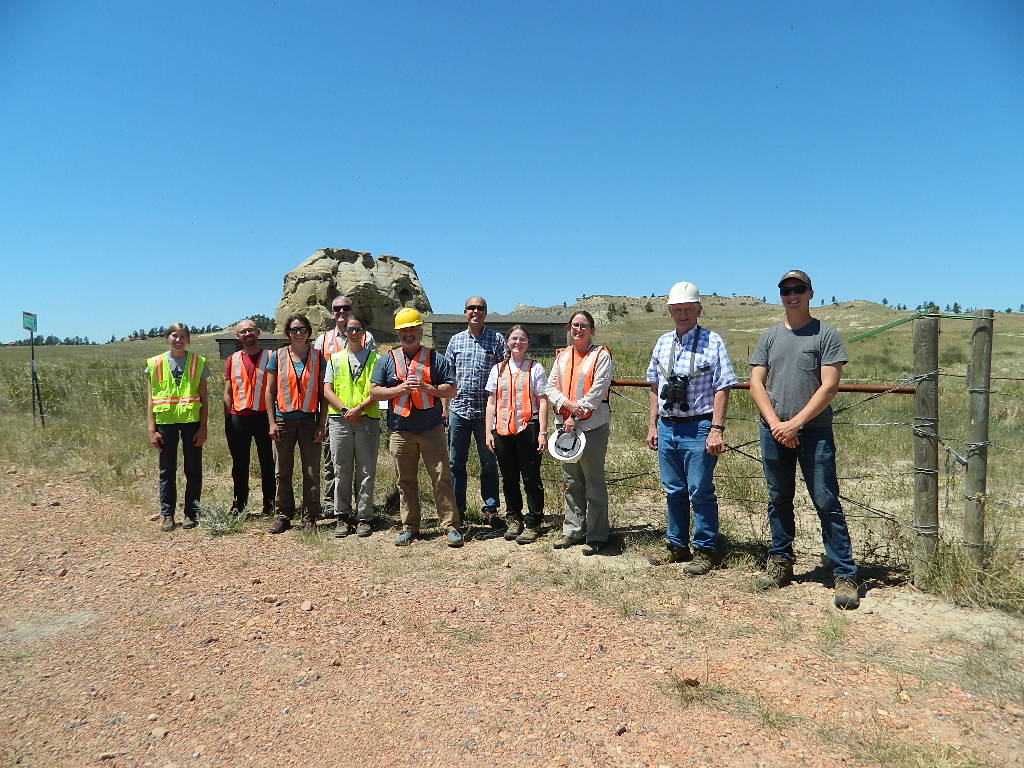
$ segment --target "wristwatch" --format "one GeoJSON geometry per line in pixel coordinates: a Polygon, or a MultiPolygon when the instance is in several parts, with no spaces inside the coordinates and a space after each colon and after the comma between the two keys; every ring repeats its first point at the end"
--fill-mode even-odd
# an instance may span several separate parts
{"type": "Polygon", "coordinates": [[[724,432],[726,428],[724,425],[716,424],[711,424],[710,429],[716,429],[721,431],[724,432]]]}

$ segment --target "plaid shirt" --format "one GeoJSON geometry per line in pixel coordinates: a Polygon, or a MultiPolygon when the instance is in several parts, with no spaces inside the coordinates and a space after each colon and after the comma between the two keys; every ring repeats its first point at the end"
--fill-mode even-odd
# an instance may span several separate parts
{"type": "Polygon", "coordinates": [[[715,393],[738,382],[723,340],[718,334],[697,326],[700,332],[696,353],[693,375],[688,388],[688,402],[691,410],[683,411],[674,405],[668,408],[661,396],[661,389],[666,380],[663,370],[678,375],[687,375],[690,371],[690,361],[694,330],[689,331],[679,340],[676,330],[669,332],[660,337],[655,345],[647,372],[647,381],[657,386],[659,415],[666,416],[685,416],[712,413],[715,393]],[[671,360],[673,339],[676,345],[674,365],[671,360]],[[709,366],[709,370],[701,370],[709,366]]]}
{"type": "Polygon", "coordinates": [[[451,411],[466,419],[481,418],[485,415],[487,396],[485,387],[490,370],[498,362],[503,359],[507,352],[506,340],[503,335],[485,327],[478,338],[474,338],[468,330],[460,332],[451,338],[444,353],[455,370],[457,393],[448,405],[451,411]]]}

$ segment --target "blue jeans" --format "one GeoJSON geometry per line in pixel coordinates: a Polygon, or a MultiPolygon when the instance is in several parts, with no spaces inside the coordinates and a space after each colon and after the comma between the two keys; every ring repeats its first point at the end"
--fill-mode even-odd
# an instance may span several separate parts
{"type": "Polygon", "coordinates": [[[769,495],[768,516],[772,539],[769,555],[780,555],[794,562],[793,543],[795,535],[794,500],[796,467],[799,463],[810,498],[819,516],[825,553],[834,565],[833,573],[836,578],[856,578],[857,568],[853,560],[851,542],[844,514],[840,503],[835,461],[835,444],[831,428],[819,429],[803,429],[798,433],[799,445],[795,448],[787,448],[773,438],[769,429],[762,424],[760,431],[760,443],[765,477],[769,495]]]}
{"type": "Polygon", "coordinates": [[[486,447],[486,433],[484,416],[468,419],[460,416],[450,410],[448,436],[452,484],[456,505],[461,517],[466,512],[467,463],[471,436],[475,440],[481,467],[480,482],[481,497],[486,507],[498,508],[499,502],[499,491],[498,468],[496,457],[486,447]]]}
{"type": "Polygon", "coordinates": [[[661,483],[667,502],[667,539],[674,547],[687,548],[689,543],[691,508],[693,519],[693,532],[692,543],[695,548],[712,551],[716,549],[719,523],[719,514],[712,473],[719,458],[706,453],[706,441],[712,421],[706,420],[690,422],[672,422],[658,420],[658,454],[661,483]]]}

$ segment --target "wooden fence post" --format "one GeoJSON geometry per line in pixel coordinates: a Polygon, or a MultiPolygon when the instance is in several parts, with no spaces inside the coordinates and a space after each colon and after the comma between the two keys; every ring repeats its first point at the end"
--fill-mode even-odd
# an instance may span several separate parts
{"type": "Polygon", "coordinates": [[[913,573],[915,583],[919,583],[924,576],[935,551],[939,532],[938,509],[938,351],[939,319],[935,317],[918,317],[913,323],[914,373],[917,387],[914,399],[914,526],[916,534],[913,557],[913,573]]]}
{"type": "Polygon", "coordinates": [[[987,479],[987,466],[993,320],[994,310],[984,309],[973,313],[982,317],[974,321],[971,344],[971,364],[968,380],[968,392],[969,424],[966,456],[965,497],[963,536],[966,555],[975,566],[981,567],[984,553],[984,532],[987,479]]]}

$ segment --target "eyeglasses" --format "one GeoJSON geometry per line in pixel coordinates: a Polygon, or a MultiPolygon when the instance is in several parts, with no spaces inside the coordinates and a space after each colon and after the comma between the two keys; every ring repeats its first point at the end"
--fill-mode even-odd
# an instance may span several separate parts
{"type": "Polygon", "coordinates": [[[780,287],[780,296],[787,296],[791,294],[803,295],[805,293],[810,289],[805,285],[795,285],[797,286],[784,287],[780,287]]]}
{"type": "Polygon", "coordinates": [[[486,306],[476,304],[478,305],[468,305],[465,307],[465,311],[481,311],[486,312],[486,306]]]}
{"type": "Polygon", "coordinates": [[[336,313],[337,312],[346,312],[352,309],[352,305],[336,305],[332,307],[332,311],[336,313]]]}
{"type": "Polygon", "coordinates": [[[344,333],[351,334],[363,333],[365,329],[361,327],[348,327],[344,329],[344,333]]]}
{"type": "Polygon", "coordinates": [[[292,326],[287,329],[289,334],[295,334],[306,333],[310,332],[310,328],[305,326],[292,326]]]}
{"type": "Polygon", "coordinates": [[[240,329],[236,331],[236,335],[254,334],[258,332],[258,329],[254,328],[243,328],[245,329],[240,329]]]}
{"type": "Polygon", "coordinates": [[[577,330],[588,330],[592,327],[588,324],[584,323],[572,323],[570,328],[577,330]]]}

